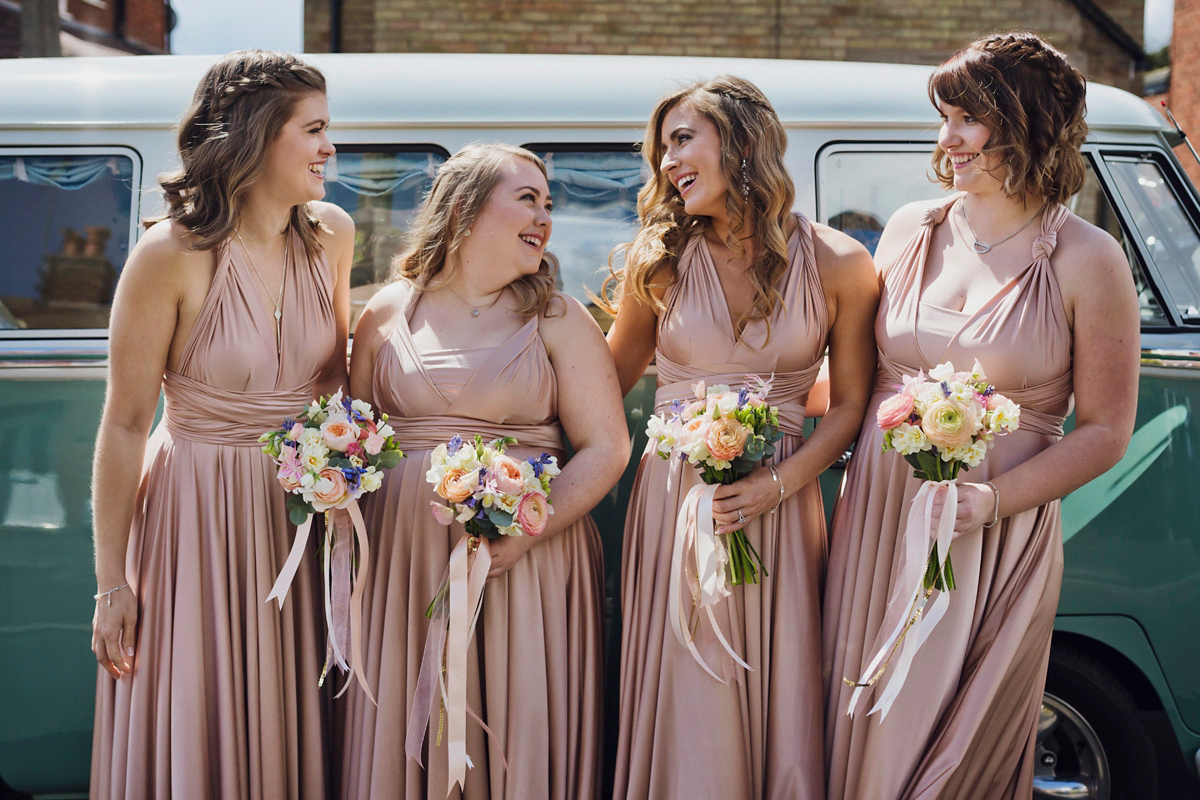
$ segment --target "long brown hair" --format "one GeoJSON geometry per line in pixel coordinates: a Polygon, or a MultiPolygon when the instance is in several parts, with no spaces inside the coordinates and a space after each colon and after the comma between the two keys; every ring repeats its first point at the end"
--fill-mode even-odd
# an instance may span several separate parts
{"type": "MultiPolygon", "coordinates": [[[[546,178],[547,172],[544,162],[535,154],[523,148],[500,143],[469,145],[461,149],[439,167],[431,190],[418,209],[407,236],[405,249],[392,261],[393,276],[410,280],[425,292],[440,288],[452,276],[447,267],[450,257],[460,249],[473,223],[500,181],[504,166],[514,158],[524,159],[536,165],[546,178]]],[[[510,284],[518,299],[517,313],[528,316],[546,314],[554,291],[558,262],[549,252],[544,252],[538,273],[523,276],[510,284]]]]}
{"type": "Polygon", "coordinates": [[[747,272],[755,288],[755,303],[742,320],[768,318],[780,299],[776,284],[789,265],[785,224],[794,200],[795,188],[783,162],[788,138],[776,111],[758,88],[744,79],[727,75],[686,86],[664,97],[654,110],[647,125],[642,150],[651,176],[638,194],[638,213],[641,226],[632,243],[622,246],[613,255],[625,250],[625,264],[619,271],[611,268],[600,303],[612,314],[621,294],[627,293],[659,311],[664,305],[651,292],[652,288],[673,282],[682,248],[692,236],[701,234],[710,223],[707,217],[688,216],[678,190],[659,168],[665,149],[661,130],[666,114],[683,102],[712,122],[720,135],[721,166],[727,188],[725,201],[730,221],[730,232],[726,244],[736,252],[745,252],[736,234],[750,227],[751,265],[747,272]],[[743,157],[748,196],[743,200],[743,157]]]}
{"type": "MultiPolygon", "coordinates": [[[[293,113],[296,102],[307,93],[326,93],[325,79],[318,70],[290,54],[249,49],[228,54],[212,65],[201,80],[177,133],[181,168],[158,177],[168,206],[165,217],[178,221],[195,235],[195,249],[209,250],[228,240],[235,232],[246,191],[262,174],[270,146],[293,113]]],[[[311,257],[321,248],[316,235],[322,229],[320,220],[307,204],[293,207],[288,226],[299,233],[311,257]]]]}
{"type": "MultiPolygon", "coordinates": [[[[1086,167],[1080,148],[1087,134],[1085,96],[1086,84],[1082,74],[1069,63],[1065,55],[1033,33],[1013,32],[981,38],[951,56],[931,76],[928,87],[929,97],[936,107],[938,100],[959,108],[978,119],[992,132],[983,151],[1000,155],[997,177],[1003,172],[1003,190],[1009,198],[1031,196],[1061,203],[1082,189],[1086,167]]],[[[953,187],[953,169],[948,154],[938,146],[931,159],[936,177],[945,188],[953,187]]]]}

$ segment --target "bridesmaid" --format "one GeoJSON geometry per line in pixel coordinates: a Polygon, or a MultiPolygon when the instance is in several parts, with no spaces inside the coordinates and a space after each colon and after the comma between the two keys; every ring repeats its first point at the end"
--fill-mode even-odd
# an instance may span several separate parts
{"type": "Polygon", "coordinates": [[[554,512],[547,530],[538,537],[503,537],[491,542],[492,566],[468,660],[468,701],[493,734],[468,721],[467,753],[473,761],[462,796],[469,798],[585,800],[596,795],[601,742],[602,568],[599,534],[587,512],[614,486],[628,461],[629,445],[615,372],[600,329],[580,303],[555,290],[556,261],[545,251],[553,225],[545,165],[528,150],[498,144],[466,147],[442,165],[413,225],[407,250],[395,261],[400,280],[382,289],[369,303],[356,328],[351,370],[351,391],[390,415],[407,457],[363,506],[375,548],[365,596],[366,675],[378,698],[378,708],[354,686],[341,724],[341,798],[433,798],[447,786],[447,743],[436,746],[437,710],[429,726],[422,768],[405,757],[406,730],[429,624],[424,613],[444,576],[452,549],[465,534],[460,524],[442,527],[431,516],[434,488],[425,481],[432,449],[454,436],[516,437],[508,452],[519,459],[550,451],[563,467],[550,489],[554,512]],[[568,441],[574,454],[564,465],[568,441]]]}
{"type": "Polygon", "coordinates": [[[876,252],[883,295],[876,321],[880,366],[873,397],[834,518],[824,621],[824,650],[829,693],[825,738],[830,800],[1031,798],[1035,736],[1062,573],[1060,498],[1110,468],[1122,456],[1134,423],[1138,364],[1138,308],[1128,264],[1118,243],[1062,206],[1084,183],[1084,79],[1062,54],[1031,33],[1012,33],[979,39],[944,62],[930,79],[929,94],[943,120],[932,165],[943,186],[960,190],[952,199],[904,206],[889,222],[876,252]],[[1020,430],[999,438],[985,460],[960,481],[952,555],[957,588],[949,594],[949,610],[917,653],[902,689],[886,717],[866,714],[892,675],[890,667],[851,715],[847,712],[853,690],[843,679],[858,680],[887,634],[882,621],[892,585],[911,500],[921,484],[896,452],[883,453],[874,411],[905,377],[947,361],[968,370],[977,358],[996,389],[1021,405],[1020,430]],[[1062,424],[1074,395],[1075,431],[1064,437],[1062,424]]]}
{"type": "MultiPolygon", "coordinates": [[[[715,610],[720,631],[752,671],[728,670],[726,684],[709,675],[675,638],[667,621],[673,532],[683,496],[700,481],[697,470],[644,453],[626,521],[622,576],[623,620],[615,798],[819,798],[825,793],[821,753],[820,604],[827,536],[816,477],[848,446],[863,417],[874,365],[871,325],[877,294],[870,258],[854,240],[791,211],[795,191],[783,163],[787,136],[772,106],[755,86],[728,75],[684,88],[664,98],[653,112],[642,149],[653,173],[638,197],[641,226],[618,277],[619,309],[608,337],[623,391],[633,388],[653,357],[657,363],[656,411],[692,396],[694,381],[737,387],[753,375],[775,380],[768,401],[779,408],[784,435],[774,459],[716,494],[713,517],[719,534],[743,527],[766,567],[761,584],[737,587],[715,610]],[[802,436],[805,402],[828,347],[830,368],[829,409],[808,443],[802,436]]],[[[702,629],[695,641],[709,665],[722,663],[712,631],[702,629]]]]}
{"type": "Polygon", "coordinates": [[[93,649],[100,664],[91,771],[91,798],[324,798],[326,794],[325,718],[318,674],[324,647],[315,598],[315,573],[300,571],[282,610],[264,602],[294,535],[271,460],[261,452],[257,436],[307,404],[312,396],[345,385],[353,222],[339,208],[324,203],[323,170],[334,149],[325,133],[329,119],[323,75],[291,55],[245,50],[222,58],[204,75],[179,130],[180,170],[161,179],[169,211],[138,241],[121,275],[113,304],[108,387],[94,463],[95,538],[97,583],[93,649]],[[167,398],[163,420],[147,443],[161,388],[167,398]]]}

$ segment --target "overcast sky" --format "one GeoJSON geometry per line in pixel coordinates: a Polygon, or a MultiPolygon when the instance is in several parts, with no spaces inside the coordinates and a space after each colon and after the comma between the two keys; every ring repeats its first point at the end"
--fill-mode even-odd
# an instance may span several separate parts
{"type": "MultiPolygon", "coordinates": [[[[257,48],[299,52],[303,49],[302,0],[171,0],[179,22],[172,33],[172,52],[180,54],[222,54],[236,49],[257,48]]],[[[1169,44],[1174,0],[1145,0],[1146,15],[1145,30],[1145,48],[1149,53],[1169,44]]]]}

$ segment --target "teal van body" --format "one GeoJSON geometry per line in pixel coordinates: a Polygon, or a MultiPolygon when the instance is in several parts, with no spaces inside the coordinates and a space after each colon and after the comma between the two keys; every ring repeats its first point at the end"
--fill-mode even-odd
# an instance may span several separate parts
{"type": "MultiPolygon", "coordinates": [[[[104,393],[108,312],[115,280],[145,218],[163,209],[154,178],[175,164],[173,128],[210,60],[200,56],[0,61],[0,422],[0,653],[0,797],[5,791],[63,797],[87,795],[96,671],[90,645],[94,584],[91,541],[91,457],[104,393]]],[[[749,78],[771,98],[789,133],[788,166],[796,182],[798,211],[851,233],[872,250],[884,222],[903,202],[939,196],[927,175],[938,119],[925,94],[929,68],[880,64],[578,56],[313,55],[328,80],[336,165],[327,172],[328,198],[349,210],[358,229],[352,295],[357,310],[386,277],[387,264],[438,163],[467,142],[503,141],[528,147],[546,158],[556,207],[552,249],[561,260],[563,288],[581,299],[603,279],[610,250],[634,231],[636,194],[646,172],[635,148],[656,99],[682,83],[727,72],[749,78]]],[[[1036,797],[1154,797],[1171,773],[1195,773],[1200,737],[1200,638],[1191,615],[1200,604],[1200,425],[1190,412],[1200,408],[1200,201],[1171,150],[1178,137],[1144,101],[1110,86],[1089,86],[1088,184],[1070,204],[1075,212],[1119,238],[1130,257],[1142,309],[1142,366],[1136,431],[1126,456],[1110,471],[1064,500],[1065,573],[1039,741],[1036,797]]],[[[615,675],[622,524],[635,466],[632,462],[623,480],[594,512],[604,538],[610,675],[615,675]]],[[[640,454],[654,390],[653,368],[625,400],[634,451],[640,454]]],[[[840,471],[822,477],[827,504],[834,502],[840,471]]]]}

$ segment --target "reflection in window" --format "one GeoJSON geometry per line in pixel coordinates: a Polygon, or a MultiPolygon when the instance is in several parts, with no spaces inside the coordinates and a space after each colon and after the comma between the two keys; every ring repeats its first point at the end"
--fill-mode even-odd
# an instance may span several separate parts
{"type": "Polygon", "coordinates": [[[106,329],[117,275],[128,254],[133,206],[133,163],[130,157],[115,155],[0,156],[0,300],[0,328],[57,329],[106,329]]]}
{"type": "Polygon", "coordinates": [[[1090,159],[1086,164],[1085,182],[1082,190],[1068,201],[1067,205],[1075,214],[1112,235],[1121,245],[1131,266],[1139,299],[1141,325],[1151,327],[1168,325],[1161,306],[1145,276],[1140,257],[1136,250],[1126,238],[1117,215],[1097,178],[1090,159]]]}
{"type": "Polygon", "coordinates": [[[1200,237],[1158,165],[1151,159],[1109,156],[1104,159],[1114,178],[1121,196],[1131,213],[1132,221],[1154,264],[1163,284],[1162,289],[1184,323],[1200,324],[1200,237]]]}
{"type": "Polygon", "coordinates": [[[326,200],[342,207],[354,220],[356,228],[354,260],[351,275],[352,327],[365,304],[389,275],[391,259],[402,249],[404,237],[420,203],[431,187],[437,167],[446,159],[442,151],[429,148],[391,152],[369,151],[343,146],[332,161],[333,168],[326,171],[326,200]]]}
{"type": "MultiPolygon", "coordinates": [[[[579,151],[532,146],[532,150],[545,160],[551,194],[554,203],[553,226],[549,249],[559,260],[561,289],[591,307],[586,290],[598,292],[606,276],[610,253],[617,245],[631,241],[637,229],[636,197],[644,181],[642,169],[643,159],[632,148],[606,151],[579,151]]],[[[602,325],[607,326],[607,316],[593,308],[602,325]]]]}

